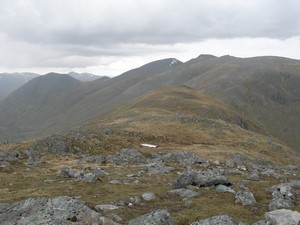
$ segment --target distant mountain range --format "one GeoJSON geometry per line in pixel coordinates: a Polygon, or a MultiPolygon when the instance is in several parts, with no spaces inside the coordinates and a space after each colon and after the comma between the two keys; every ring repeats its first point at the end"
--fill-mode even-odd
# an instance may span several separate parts
{"type": "MultiPolygon", "coordinates": [[[[14,91],[32,79],[42,75],[38,74],[25,72],[23,73],[0,73],[0,100],[4,99],[6,97],[14,91]]],[[[71,72],[67,74],[79,80],[84,82],[88,81],[92,81],[100,78],[103,76],[98,76],[93,74],[87,73],[81,73],[71,72]]]]}
{"type": "MultiPolygon", "coordinates": [[[[164,59],[152,62],[113,78],[102,77],[91,82],[80,82],[73,73],[66,75],[52,73],[34,78],[0,102],[0,127],[1,139],[17,140],[33,138],[59,131],[63,131],[92,122],[96,119],[116,115],[110,111],[120,106],[125,110],[129,102],[147,94],[147,101],[151,106],[151,98],[148,94],[152,91],[169,86],[185,86],[223,102],[229,109],[225,112],[231,112],[231,116],[216,110],[208,104],[206,112],[210,114],[217,114],[216,118],[240,118],[240,123],[251,131],[264,133],[277,138],[288,145],[299,151],[300,141],[298,137],[300,129],[300,61],[296,60],[272,56],[268,57],[240,58],[229,56],[216,57],[212,55],[202,55],[185,63],[173,58],[164,59]],[[238,113],[239,117],[232,116],[238,113]]],[[[193,108],[191,104],[186,108],[193,108]]],[[[204,112],[202,108],[199,114],[204,112]]],[[[197,114],[197,110],[192,112],[197,114]]],[[[86,75],[85,77],[94,77],[86,75]]]]}

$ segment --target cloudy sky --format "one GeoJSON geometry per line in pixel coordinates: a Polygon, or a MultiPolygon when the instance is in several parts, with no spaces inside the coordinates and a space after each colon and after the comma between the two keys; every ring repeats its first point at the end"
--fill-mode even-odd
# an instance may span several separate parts
{"type": "Polygon", "coordinates": [[[132,68],[154,60],[170,57],[174,57],[182,61],[186,61],[201,54],[230,55],[241,57],[247,57],[263,55],[274,55],[300,59],[300,0],[253,0],[249,1],[239,0],[76,0],[0,0],[0,72],[30,71],[40,73],[78,71],[113,76],[132,68]]]}

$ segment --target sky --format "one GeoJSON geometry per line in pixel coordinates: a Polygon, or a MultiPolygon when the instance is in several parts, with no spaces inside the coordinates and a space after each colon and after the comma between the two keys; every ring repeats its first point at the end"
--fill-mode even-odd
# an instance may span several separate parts
{"type": "Polygon", "coordinates": [[[300,0],[294,0],[179,0],[0,0],[0,72],[33,72],[43,74],[50,72],[66,73],[71,71],[93,73],[99,75],[116,76],[128,70],[152,61],[165,58],[176,58],[184,62],[196,57],[201,54],[212,54],[217,56],[228,55],[239,57],[249,57],[267,55],[273,55],[291,58],[300,59],[300,0]]]}

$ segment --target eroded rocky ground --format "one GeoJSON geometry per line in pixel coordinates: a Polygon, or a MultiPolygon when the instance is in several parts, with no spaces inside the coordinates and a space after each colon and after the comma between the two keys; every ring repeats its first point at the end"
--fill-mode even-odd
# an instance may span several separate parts
{"type": "Polygon", "coordinates": [[[274,163],[266,157],[218,151],[213,157],[197,145],[192,148],[200,151],[187,151],[184,147],[163,145],[156,148],[141,147],[129,148],[127,140],[115,139],[110,130],[106,130],[102,133],[109,139],[104,139],[96,134],[83,135],[81,131],[71,136],[60,135],[48,137],[35,142],[19,145],[3,145],[0,154],[0,171],[1,177],[0,200],[0,224],[120,224],[229,224],[298,224],[300,217],[299,191],[300,187],[299,166],[297,159],[290,160],[290,163],[274,163]],[[91,142],[108,150],[103,152],[99,146],[97,153],[93,150],[93,146],[91,142]]]}

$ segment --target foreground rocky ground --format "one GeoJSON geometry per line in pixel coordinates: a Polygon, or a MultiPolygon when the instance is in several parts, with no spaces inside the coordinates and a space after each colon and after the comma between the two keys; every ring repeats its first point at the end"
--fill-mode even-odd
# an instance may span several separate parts
{"type": "MultiPolygon", "coordinates": [[[[191,224],[195,225],[218,224],[299,224],[300,218],[299,192],[300,188],[299,165],[296,160],[290,164],[279,163],[275,164],[263,157],[253,157],[246,154],[228,153],[219,153],[219,159],[205,157],[199,152],[181,150],[177,146],[172,149],[165,147],[152,148],[142,147],[138,149],[122,148],[118,150],[100,154],[87,154],[79,147],[74,145],[70,139],[58,136],[54,136],[36,142],[16,147],[3,146],[4,150],[0,150],[0,170],[1,174],[0,205],[0,223],[5,225],[14,224],[121,224],[135,225],[140,224],[191,224]],[[13,151],[7,149],[17,149],[13,151]]],[[[79,136],[80,141],[87,144],[90,138],[79,136]]]]}

